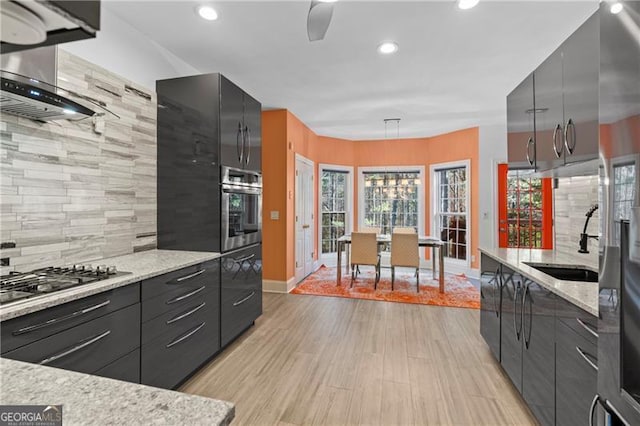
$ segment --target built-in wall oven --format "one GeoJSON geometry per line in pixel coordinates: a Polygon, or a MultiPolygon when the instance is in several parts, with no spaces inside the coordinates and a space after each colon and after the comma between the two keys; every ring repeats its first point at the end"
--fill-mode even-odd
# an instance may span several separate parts
{"type": "Polygon", "coordinates": [[[221,180],[221,221],[222,251],[226,252],[257,243],[262,241],[262,175],[258,172],[244,170],[223,166],[221,180]]]}

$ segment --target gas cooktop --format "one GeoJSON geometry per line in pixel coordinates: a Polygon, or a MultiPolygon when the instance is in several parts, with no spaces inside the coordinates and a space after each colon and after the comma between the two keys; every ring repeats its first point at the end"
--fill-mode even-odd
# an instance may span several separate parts
{"type": "Polygon", "coordinates": [[[115,266],[98,265],[95,269],[90,265],[75,265],[71,267],[48,267],[34,270],[26,273],[12,272],[8,275],[0,276],[0,305],[8,304],[16,301],[54,292],[81,285],[129,274],[131,272],[122,272],[117,270],[115,266]]]}

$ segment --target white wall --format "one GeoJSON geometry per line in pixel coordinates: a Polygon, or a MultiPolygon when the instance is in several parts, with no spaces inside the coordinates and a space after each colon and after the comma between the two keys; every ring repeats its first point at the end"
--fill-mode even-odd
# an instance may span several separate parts
{"type": "Polygon", "coordinates": [[[155,80],[202,73],[153,41],[148,37],[120,18],[106,7],[102,7],[101,28],[95,39],[84,40],[70,43],[61,44],[60,48],[132,81],[152,90],[155,90],[155,80]]]}
{"type": "Polygon", "coordinates": [[[497,201],[497,164],[503,162],[507,162],[507,142],[506,113],[504,124],[498,125],[479,126],[479,153],[480,175],[479,189],[480,191],[479,210],[479,247],[496,247],[498,242],[497,235],[497,222],[498,218],[497,201]]]}

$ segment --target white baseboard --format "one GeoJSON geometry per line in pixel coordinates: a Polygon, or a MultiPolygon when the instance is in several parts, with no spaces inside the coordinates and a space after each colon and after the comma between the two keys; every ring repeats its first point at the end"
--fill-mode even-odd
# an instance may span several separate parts
{"type": "Polygon", "coordinates": [[[263,280],[263,292],[274,293],[287,293],[291,291],[295,286],[295,278],[293,277],[286,281],[270,280],[263,280]]]}

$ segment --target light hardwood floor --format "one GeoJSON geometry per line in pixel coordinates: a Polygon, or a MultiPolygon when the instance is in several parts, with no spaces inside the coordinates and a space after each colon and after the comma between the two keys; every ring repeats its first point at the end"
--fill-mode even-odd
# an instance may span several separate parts
{"type": "Polygon", "coordinates": [[[479,311],[474,310],[325,297],[282,294],[264,294],[264,313],[244,335],[182,386],[181,391],[231,401],[236,404],[235,424],[273,425],[340,424],[393,424],[533,425],[537,424],[520,397],[491,355],[479,333],[479,311]]]}

